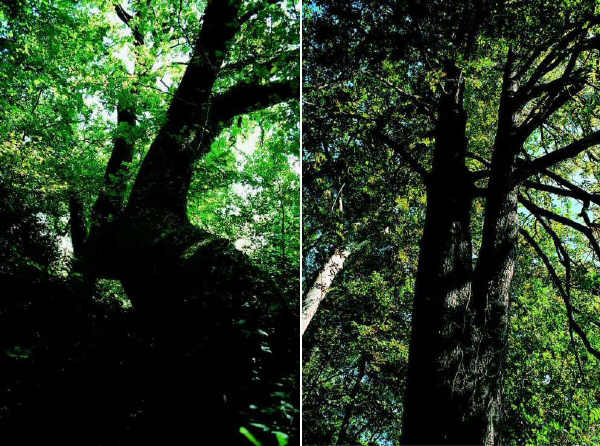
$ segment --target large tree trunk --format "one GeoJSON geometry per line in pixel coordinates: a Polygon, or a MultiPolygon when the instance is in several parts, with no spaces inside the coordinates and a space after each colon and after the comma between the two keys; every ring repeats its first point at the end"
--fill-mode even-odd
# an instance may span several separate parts
{"type": "Polygon", "coordinates": [[[445,146],[454,134],[454,144],[448,147],[456,147],[464,138],[464,121],[444,118],[444,99],[441,106],[433,168],[428,193],[428,204],[416,285],[406,402],[405,407],[403,443],[408,444],[484,445],[489,446],[500,444],[497,425],[501,410],[501,388],[506,349],[508,323],[509,289],[513,275],[518,231],[517,192],[513,175],[517,156],[523,141],[517,131],[519,106],[514,98],[518,87],[511,69],[513,56],[509,53],[505,74],[486,205],[482,242],[475,272],[471,272],[472,265],[469,221],[472,196],[469,190],[471,184],[464,172],[464,152],[455,151],[454,158],[449,159],[442,153],[453,153],[445,146]]]}
{"type": "Polygon", "coordinates": [[[503,177],[492,182],[488,195],[488,206],[485,219],[482,245],[474,277],[472,299],[474,318],[469,327],[470,338],[473,345],[467,363],[469,373],[468,378],[472,383],[467,386],[473,386],[472,416],[480,437],[486,441],[476,443],[488,446],[497,445],[499,440],[497,427],[502,408],[501,399],[504,364],[506,356],[510,298],[509,291],[515,264],[518,229],[517,200],[517,189],[503,183],[503,177]]]}
{"type": "Polygon", "coordinates": [[[203,16],[202,29],[195,43],[194,52],[168,110],[166,121],[153,142],[140,168],[126,207],[117,218],[103,224],[95,243],[98,276],[119,279],[132,302],[142,335],[150,342],[151,353],[140,361],[145,365],[139,384],[145,399],[142,433],[151,442],[186,444],[191,441],[202,443],[205,438],[220,438],[225,445],[246,441],[238,432],[241,424],[239,414],[248,409],[247,388],[252,381],[252,358],[237,321],[244,319],[248,328],[264,309],[256,302],[268,302],[275,294],[276,285],[268,281],[230,241],[215,237],[193,226],[187,217],[187,198],[195,160],[209,151],[212,140],[233,114],[251,111],[251,106],[266,107],[291,96],[294,88],[260,86],[253,90],[238,88],[227,101],[216,99],[212,90],[231,41],[242,25],[238,16],[242,1],[209,1],[203,16]],[[276,98],[265,94],[275,92],[276,98]]]}
{"type": "Polygon", "coordinates": [[[470,226],[473,186],[465,161],[467,145],[466,136],[466,118],[462,103],[463,76],[455,67],[448,69],[447,94],[440,100],[436,136],[436,142],[432,170],[427,183],[427,208],[415,289],[409,362],[404,412],[403,444],[465,444],[464,439],[470,426],[466,425],[463,415],[470,397],[455,386],[458,375],[462,373],[462,360],[464,355],[463,334],[466,313],[471,294],[472,262],[472,247],[470,226]]]}
{"type": "MultiPolygon", "coordinates": [[[[131,192],[127,206],[114,229],[109,235],[112,240],[111,252],[117,252],[117,258],[111,258],[108,266],[131,289],[134,306],[163,306],[185,297],[190,286],[196,289],[202,288],[198,274],[205,275],[210,264],[213,271],[209,254],[198,271],[188,271],[191,275],[186,279],[179,277],[179,283],[169,286],[168,300],[164,294],[165,280],[173,284],[173,274],[188,270],[183,266],[192,255],[196,245],[203,244],[202,250],[206,255],[206,246],[212,246],[214,238],[192,226],[187,217],[187,198],[195,160],[210,149],[210,145],[221,122],[217,122],[212,110],[211,97],[213,86],[227,52],[227,47],[241,25],[237,19],[241,1],[209,2],[205,10],[202,29],[195,43],[194,52],[169,108],[166,121],[158,133],[142,163],[131,192]],[[197,282],[195,288],[189,281],[197,282]],[[154,297],[158,297],[158,302],[154,302],[154,297]]],[[[224,240],[218,240],[218,248],[228,245],[228,249],[213,254],[217,257],[233,252],[229,243],[224,240]]],[[[237,255],[230,259],[232,264],[236,264],[239,259],[237,255]]]]}
{"type": "MultiPolygon", "coordinates": [[[[187,215],[187,196],[192,176],[194,161],[202,154],[208,152],[217,127],[222,124],[211,115],[211,92],[227,52],[227,47],[241,25],[238,18],[241,1],[209,2],[204,13],[202,28],[196,41],[193,54],[168,110],[166,122],[161,128],[142,163],[131,192],[126,208],[122,211],[124,183],[118,174],[123,165],[131,159],[133,145],[124,138],[117,138],[106,173],[106,191],[101,193],[94,208],[94,222],[89,243],[99,276],[121,279],[134,292],[132,297],[136,306],[142,298],[147,301],[152,300],[139,290],[159,290],[166,275],[155,272],[172,271],[176,264],[179,268],[193,253],[188,249],[203,241],[210,245],[211,241],[207,234],[190,225],[187,215]],[[146,284],[154,282],[154,286],[146,284]]],[[[119,124],[135,126],[135,116],[131,111],[119,109],[119,124]]],[[[176,294],[177,288],[170,290],[170,296],[176,294]]],[[[162,301],[170,302],[173,298],[162,301]]],[[[151,296],[159,293],[151,292],[151,296]]]]}

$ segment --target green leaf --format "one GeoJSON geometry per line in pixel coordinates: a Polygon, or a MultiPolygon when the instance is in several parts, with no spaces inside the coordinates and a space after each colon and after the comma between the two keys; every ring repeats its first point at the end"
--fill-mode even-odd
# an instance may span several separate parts
{"type": "Polygon", "coordinates": [[[244,427],[240,427],[240,433],[251,443],[256,446],[262,446],[262,442],[261,444],[252,434],[248,429],[244,427]]]}
{"type": "Polygon", "coordinates": [[[278,443],[278,446],[287,446],[287,445],[289,441],[289,436],[286,434],[282,432],[278,431],[273,431],[278,443]]]}

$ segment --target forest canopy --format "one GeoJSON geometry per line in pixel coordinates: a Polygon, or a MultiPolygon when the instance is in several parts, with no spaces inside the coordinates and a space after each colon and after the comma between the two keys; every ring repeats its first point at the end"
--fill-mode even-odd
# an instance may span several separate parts
{"type": "Polygon", "coordinates": [[[598,62],[600,19],[597,1],[356,1],[317,0],[304,3],[303,176],[303,292],[303,444],[359,444],[598,445],[600,403],[598,365],[600,345],[598,279],[599,129],[598,62]]]}
{"type": "Polygon", "coordinates": [[[36,431],[69,444],[108,444],[145,444],[149,441],[180,441],[192,437],[220,438],[224,444],[293,444],[298,435],[298,335],[294,329],[298,316],[299,220],[299,2],[284,0],[209,1],[183,0],[123,1],[13,0],[0,4],[0,138],[1,252],[0,279],[4,292],[0,301],[2,369],[0,427],[30,444],[36,431]]]}

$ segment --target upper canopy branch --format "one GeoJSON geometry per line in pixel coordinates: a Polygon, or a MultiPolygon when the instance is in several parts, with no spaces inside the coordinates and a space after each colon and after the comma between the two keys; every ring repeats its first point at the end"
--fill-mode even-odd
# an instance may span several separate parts
{"type": "Polygon", "coordinates": [[[565,181],[566,184],[573,186],[572,188],[559,187],[537,181],[528,181],[523,184],[527,187],[564,197],[573,198],[581,201],[585,204],[591,202],[600,205],[600,195],[590,193],[580,188],[565,181]]]}
{"type": "Polygon", "coordinates": [[[408,92],[396,85],[391,82],[373,70],[369,70],[368,73],[373,76],[388,87],[392,89],[401,96],[401,97],[410,101],[416,106],[416,108],[426,115],[433,115],[433,109],[435,108],[422,97],[418,95],[408,92]]]}
{"type": "Polygon", "coordinates": [[[542,183],[535,181],[531,181],[527,180],[529,181],[525,181],[524,185],[533,189],[546,192],[565,197],[568,197],[582,200],[586,200],[588,199],[587,195],[581,195],[568,189],[562,188],[547,184],[542,183]]]}
{"type": "Polygon", "coordinates": [[[412,156],[402,145],[380,131],[375,133],[375,137],[379,139],[386,145],[400,155],[415,172],[419,174],[426,184],[429,180],[430,173],[415,159],[412,156]]]}
{"type": "Polygon", "coordinates": [[[225,64],[220,70],[221,74],[245,68],[249,66],[257,67],[259,66],[269,71],[274,67],[276,62],[280,61],[284,57],[295,56],[299,61],[300,53],[299,48],[295,48],[291,49],[287,49],[277,52],[266,58],[260,54],[255,54],[250,57],[238,61],[225,64]]]}
{"type": "Polygon", "coordinates": [[[585,85],[585,78],[578,77],[558,88],[548,92],[545,96],[542,97],[538,106],[532,109],[525,121],[520,126],[518,131],[523,141],[538,128],[547,121],[550,116],[551,116],[576,95],[585,85]]]}
{"type": "Polygon", "coordinates": [[[243,14],[239,19],[239,23],[242,24],[250,20],[251,19],[267,6],[278,3],[282,0],[264,0],[256,6],[251,8],[243,14]]]}
{"type": "Polygon", "coordinates": [[[576,24],[563,35],[559,40],[554,43],[547,42],[537,47],[532,53],[531,57],[527,59],[520,74],[521,76],[526,71],[541,54],[547,53],[545,57],[537,64],[522,90],[522,95],[528,95],[531,91],[542,78],[556,68],[562,63],[567,60],[569,61],[567,67],[563,72],[563,77],[573,69],[576,59],[581,52],[596,46],[595,37],[586,39],[584,37],[591,25],[598,25],[600,18],[596,15],[589,18],[588,22],[581,22],[576,24]]]}
{"type": "Polygon", "coordinates": [[[600,205],[600,195],[587,192],[586,190],[568,181],[562,177],[551,171],[546,169],[542,173],[550,178],[558,184],[569,189],[573,194],[577,194],[585,202],[591,202],[600,205]]]}
{"type": "Polygon", "coordinates": [[[531,101],[538,99],[530,111],[525,121],[519,128],[519,134],[525,139],[574,96],[584,88],[590,71],[589,67],[578,65],[580,55],[590,49],[595,48],[599,45],[595,42],[595,38],[584,38],[591,23],[596,21],[595,15],[590,21],[581,23],[567,33],[554,45],[534,52],[538,56],[548,50],[548,53],[537,65],[529,78],[517,94],[517,102],[520,106],[524,106],[531,101]],[[543,82],[543,78],[561,66],[564,66],[559,77],[547,82],[543,82]]]}
{"type": "Polygon", "coordinates": [[[536,85],[527,91],[527,93],[523,95],[522,100],[524,103],[541,96],[545,94],[549,96],[554,96],[563,89],[568,86],[581,80],[585,76],[586,71],[582,69],[579,69],[574,71],[569,70],[565,70],[565,73],[560,77],[554,80],[541,84],[536,85]]]}
{"type": "MultiPolygon", "coordinates": [[[[575,348],[573,335],[574,330],[582,340],[587,349],[593,354],[593,349],[588,341],[583,331],[576,321],[574,315],[576,314],[586,316],[582,312],[573,305],[571,299],[571,265],[572,261],[567,249],[561,239],[552,228],[550,224],[539,215],[535,215],[536,220],[541,224],[544,229],[552,238],[560,261],[563,265],[565,269],[565,286],[563,291],[558,280],[558,276],[555,272],[547,257],[542,259],[546,265],[564,301],[569,319],[569,331],[578,362],[579,364],[579,359],[575,348]]],[[[588,322],[590,322],[596,326],[600,326],[597,321],[586,318],[588,322]]],[[[542,252],[540,247],[536,243],[537,247],[532,245],[538,254],[542,252]]],[[[528,240],[530,243],[534,242],[532,238],[528,240]]]]}

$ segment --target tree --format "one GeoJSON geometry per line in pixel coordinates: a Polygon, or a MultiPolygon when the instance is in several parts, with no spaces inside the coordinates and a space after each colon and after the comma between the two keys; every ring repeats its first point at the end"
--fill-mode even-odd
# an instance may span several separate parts
{"type": "MultiPolygon", "coordinates": [[[[593,5],[550,6],[539,2],[512,9],[499,2],[445,4],[445,2],[388,2],[376,5],[317,2],[310,30],[316,41],[312,63],[324,65],[338,89],[333,100],[337,102],[326,119],[344,120],[349,115],[356,133],[349,132],[351,138],[371,139],[398,152],[405,164],[421,177],[428,194],[415,289],[410,355],[403,415],[403,442],[407,444],[499,444],[498,420],[502,413],[502,386],[506,358],[511,286],[516,261],[519,226],[518,202],[535,215],[543,216],[543,206],[532,207],[524,196],[531,187],[583,201],[590,200],[589,193],[575,183],[574,170],[565,171],[563,162],[573,160],[599,141],[588,117],[594,94],[593,84],[596,19],[593,5]],[[543,127],[565,128],[548,148],[543,127]],[[558,187],[531,178],[549,171],[558,187]],[[338,50],[342,55],[326,60],[325,53],[338,50]],[[553,19],[548,27],[539,21],[541,16],[553,19]],[[569,119],[563,110],[578,118],[569,119]]],[[[570,317],[570,327],[593,354],[594,350],[578,323],[570,317]]],[[[573,228],[591,236],[591,220],[573,228]]]]}
{"type": "Polygon", "coordinates": [[[303,300],[303,307],[301,323],[301,337],[308,327],[310,321],[316,312],[320,303],[324,298],[337,274],[343,267],[343,265],[350,252],[345,250],[336,250],[319,273],[313,285],[307,293],[303,300]]]}
{"type": "MultiPolygon", "coordinates": [[[[293,102],[298,96],[298,12],[294,3],[275,1],[193,2],[132,2],[126,5],[93,0],[78,6],[64,1],[38,2],[12,2],[2,7],[2,56],[8,63],[1,76],[9,82],[10,94],[4,99],[7,125],[2,127],[3,152],[17,167],[19,150],[26,153],[28,163],[46,149],[35,169],[46,189],[56,183],[58,191],[48,202],[58,207],[51,215],[58,223],[68,215],[75,260],[70,276],[78,293],[91,299],[108,280],[119,280],[132,304],[138,333],[156,352],[139,356],[139,387],[145,390],[143,435],[149,438],[187,438],[201,421],[208,432],[233,442],[246,441],[238,432],[246,411],[256,397],[256,386],[249,390],[257,372],[277,380],[294,374],[296,348],[289,343],[298,336],[288,328],[295,313],[293,302],[294,254],[297,249],[297,176],[292,173],[291,159],[297,152],[298,114],[293,102]],[[277,251],[281,272],[275,274],[272,260],[256,261],[256,253],[267,248],[256,245],[245,255],[233,245],[242,235],[241,223],[228,233],[212,225],[196,226],[203,216],[189,204],[206,207],[190,190],[214,193],[210,175],[198,173],[197,165],[220,168],[236,161],[222,147],[248,135],[258,120],[264,129],[263,146],[273,149],[271,162],[248,167],[261,170],[277,189],[278,215],[256,212],[265,228],[277,222],[277,251]],[[256,340],[267,322],[269,342],[260,341],[273,358],[245,350],[249,336],[256,340]],[[218,145],[225,160],[206,164],[205,157],[218,145]]],[[[274,188],[257,186],[256,193],[268,203],[273,202],[274,188]]],[[[258,210],[258,199],[251,198],[247,211],[258,210]]],[[[26,177],[22,184],[31,189],[32,181],[26,177]]],[[[223,206],[233,206],[232,200],[221,199],[223,206]]],[[[297,383],[284,383],[291,393],[297,383]]],[[[231,191],[233,180],[221,186],[231,191]]],[[[261,162],[258,152],[251,162],[261,162]]]]}

